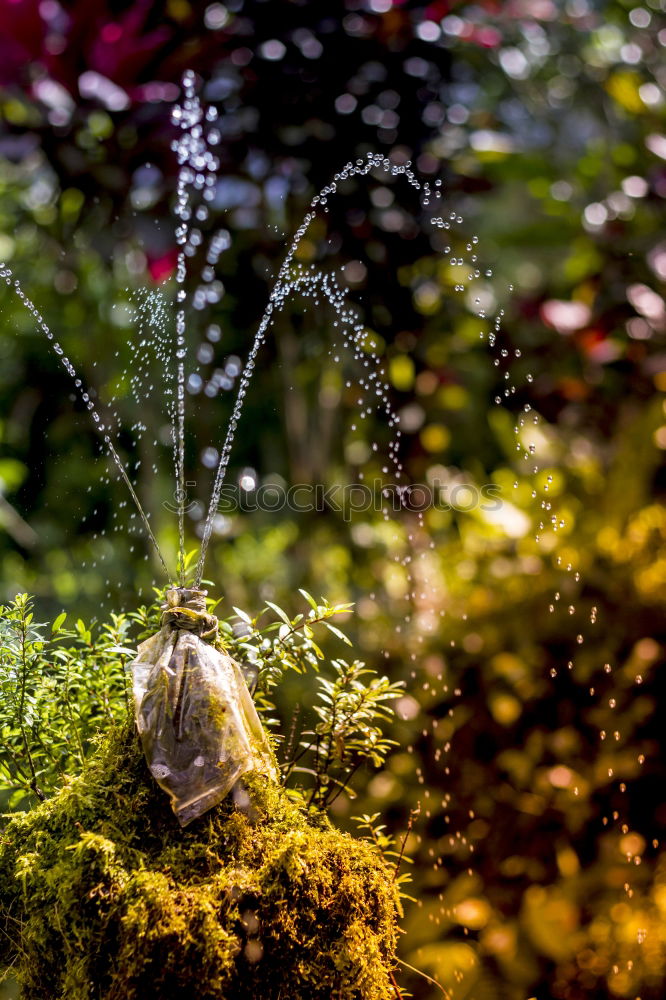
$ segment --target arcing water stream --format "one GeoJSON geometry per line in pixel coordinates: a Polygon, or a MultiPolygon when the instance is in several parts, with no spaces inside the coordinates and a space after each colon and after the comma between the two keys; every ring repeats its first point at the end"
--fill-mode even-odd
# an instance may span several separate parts
{"type": "MultiPolygon", "coordinates": [[[[225,231],[214,232],[207,242],[199,225],[208,219],[219,171],[219,161],[213,150],[220,140],[215,108],[204,109],[197,94],[195,75],[189,71],[183,77],[183,102],[174,108],[172,117],[180,132],[173,145],[179,165],[175,203],[177,256],[175,302],[175,349],[167,348],[169,306],[157,291],[142,297],[135,315],[148,325],[151,335],[143,337],[139,346],[143,352],[151,343],[159,360],[168,367],[171,384],[164,394],[170,412],[177,498],[181,498],[178,516],[178,544],[177,575],[181,585],[184,579],[185,533],[184,517],[186,396],[188,349],[188,304],[196,311],[217,300],[215,267],[229,240],[225,231]],[[189,259],[202,252],[206,255],[200,283],[189,303],[186,285],[189,259]]],[[[367,159],[348,162],[314,198],[286,253],[239,378],[237,394],[220,453],[202,533],[195,583],[200,583],[234,439],[260,349],[278,313],[295,295],[320,296],[330,304],[335,314],[334,326],[363,367],[372,369],[359,377],[359,389],[382,409],[394,434],[389,446],[389,457],[398,480],[402,471],[398,455],[400,438],[399,421],[389,402],[389,389],[378,356],[369,348],[357,310],[349,304],[334,275],[306,269],[295,261],[299,246],[318,214],[327,212],[330,199],[340,195],[339,185],[353,178],[366,179],[377,173],[404,180],[419,196],[424,210],[441,201],[442,191],[419,179],[409,164],[397,164],[381,154],[368,154],[367,159]]],[[[170,575],[125,466],[84,385],[38,311],[9,269],[3,265],[0,275],[12,286],[69,372],[130,493],[165,571],[170,575]]],[[[462,268],[456,292],[470,291],[472,282],[481,279],[476,252],[477,237],[466,244],[470,259],[456,257],[450,246],[444,252],[451,265],[462,268]]],[[[432,217],[429,223],[440,230],[449,230],[464,223],[457,211],[450,211],[448,218],[432,217]]],[[[491,350],[495,347],[501,323],[501,312],[494,320],[494,331],[487,336],[491,350]]],[[[137,398],[145,387],[137,370],[132,373],[131,387],[137,398]]],[[[517,388],[508,384],[503,395],[508,398],[517,388]]],[[[487,319],[483,307],[476,312],[480,319],[487,319]]],[[[499,353],[494,364],[501,365],[499,353]]]]}

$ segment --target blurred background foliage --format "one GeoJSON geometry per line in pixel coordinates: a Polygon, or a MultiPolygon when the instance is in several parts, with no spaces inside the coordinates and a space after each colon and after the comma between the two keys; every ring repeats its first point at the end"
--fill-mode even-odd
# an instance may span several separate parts
{"type": "MultiPolygon", "coordinates": [[[[184,68],[194,67],[222,118],[214,224],[229,234],[210,301],[191,318],[188,411],[189,534],[196,539],[238,372],[285,249],[313,195],[346,160],[377,150],[443,184],[444,207],[462,214],[467,238],[478,235],[485,310],[504,309],[502,344],[521,355],[510,367],[518,392],[500,409],[504,372],[493,366],[469,297],[452,293],[459,276],[441,259],[442,237],[429,231],[413,193],[380,176],[346,191],[300,246],[300,261],[340,272],[383,356],[402,430],[401,458],[410,482],[501,489],[502,509],[493,518],[477,504],[384,518],[378,513],[220,512],[206,574],[229,603],[252,609],[268,598],[295,611],[298,586],[357,607],[346,627],[367,662],[408,683],[393,734],[401,745],[353,805],[337,799],[338,822],[353,829],[352,814],[381,812],[391,831],[403,831],[418,800],[422,811],[409,840],[416,901],[406,912],[403,958],[441,983],[453,999],[663,998],[666,945],[666,856],[662,852],[664,765],[657,678],[664,654],[666,381],[664,197],[666,193],[666,17],[662,0],[409,2],[399,0],[170,2],[96,3],[0,0],[0,257],[13,268],[103,406],[112,396],[124,429],[119,440],[161,542],[175,565],[174,487],[161,366],[151,360],[144,401],[133,402],[128,381],[144,336],[132,310],[142,289],[170,288],[176,249],[169,212],[176,177],[169,112],[184,68]],[[518,430],[524,448],[534,441],[540,472],[532,477],[512,429],[527,404],[541,419],[518,430]]],[[[0,292],[0,553],[3,600],[24,589],[36,595],[42,618],[66,608],[88,617],[131,608],[147,597],[158,570],[67,376],[11,290],[0,292]]],[[[276,324],[249,393],[232,460],[232,479],[252,489],[262,484],[369,482],[382,475],[389,433],[379,417],[359,423],[353,364],[336,365],[331,352],[332,316],[324,306],[294,303],[276,324]]],[[[310,692],[289,686],[280,709],[308,718],[310,692]]],[[[440,997],[442,990],[404,969],[404,982],[418,998],[440,997]]]]}

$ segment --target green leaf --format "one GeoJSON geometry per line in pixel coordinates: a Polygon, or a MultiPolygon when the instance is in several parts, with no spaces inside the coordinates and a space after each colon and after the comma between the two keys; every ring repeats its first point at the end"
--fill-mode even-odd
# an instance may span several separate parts
{"type": "Polygon", "coordinates": [[[62,612],[54,621],[51,628],[52,634],[59,632],[67,616],[67,612],[62,612]]]}
{"type": "Polygon", "coordinates": [[[349,646],[352,646],[352,643],[348,636],[345,635],[340,629],[333,625],[328,621],[324,621],[323,623],[333,634],[344,642],[349,646]]]}
{"type": "Polygon", "coordinates": [[[316,612],[318,610],[318,606],[316,602],[312,596],[305,590],[299,587],[299,591],[309,604],[312,609],[316,612]]]}
{"type": "Polygon", "coordinates": [[[291,627],[291,622],[287,615],[285,611],[278,606],[272,602],[266,600],[266,605],[274,611],[282,621],[291,627]]]}

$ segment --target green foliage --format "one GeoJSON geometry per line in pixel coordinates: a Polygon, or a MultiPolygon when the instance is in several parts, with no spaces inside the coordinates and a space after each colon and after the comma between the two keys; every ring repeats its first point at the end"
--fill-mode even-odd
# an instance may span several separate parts
{"type": "MultiPolygon", "coordinates": [[[[88,627],[79,619],[72,630],[65,627],[66,615],[60,614],[50,629],[33,621],[32,600],[24,594],[0,609],[0,733],[0,789],[9,792],[9,809],[29,806],[31,795],[42,800],[65,778],[83,770],[98,734],[126,721],[130,714],[126,668],[134,654],[132,646],[158,631],[162,612],[162,591],[156,591],[156,601],[127,615],[113,615],[111,623],[93,623],[88,627]]],[[[316,683],[318,704],[313,707],[319,722],[302,743],[296,758],[284,762],[285,781],[296,773],[313,777],[313,788],[307,783],[292,790],[314,808],[324,810],[344,791],[362,764],[381,767],[394,741],[384,738],[382,728],[390,722],[393,712],[387,703],[400,695],[403,684],[393,684],[356,660],[352,664],[336,659],[331,662],[332,679],[318,673],[316,683]],[[303,766],[311,758],[311,767],[303,766]]],[[[256,618],[235,607],[232,616],[220,620],[219,644],[243,664],[246,672],[257,679],[257,706],[277,742],[283,739],[270,695],[288,672],[299,674],[318,669],[326,657],[314,638],[316,626],[328,629],[339,641],[351,642],[330,619],[349,613],[350,605],[318,604],[306,591],[302,592],[311,609],[290,619],[284,610],[271,601],[256,618]]],[[[207,600],[211,611],[217,607],[214,599],[207,600]]]]}
{"type": "Polygon", "coordinates": [[[402,695],[404,686],[402,682],[391,683],[387,677],[379,677],[360,661],[347,662],[340,659],[333,661],[334,679],[319,679],[318,704],[313,708],[319,719],[313,730],[307,731],[300,743],[300,750],[287,765],[287,776],[293,773],[308,774],[314,779],[307,803],[324,811],[345,791],[356,772],[366,762],[377,768],[382,766],[391,747],[398,744],[383,735],[383,728],[391,719],[393,711],[386,703],[402,695]]]}
{"type": "Polygon", "coordinates": [[[393,879],[400,892],[400,899],[416,902],[414,898],[406,893],[402,887],[412,882],[412,875],[410,871],[400,872],[402,864],[413,865],[413,859],[406,854],[406,847],[415,821],[420,814],[420,804],[410,810],[407,828],[400,842],[389,832],[385,823],[379,823],[381,813],[367,814],[351,817],[355,822],[360,833],[373,844],[377,851],[385,858],[393,860],[393,879]]]}
{"type": "Polygon", "coordinates": [[[332,605],[326,600],[319,604],[304,590],[300,590],[302,595],[310,606],[310,610],[290,618],[286,611],[273,602],[268,601],[265,608],[254,618],[239,608],[233,607],[237,620],[227,619],[221,621],[221,639],[228,651],[240,661],[257,671],[257,707],[265,716],[275,708],[270,697],[288,670],[300,675],[310,670],[317,672],[325,654],[315,640],[315,627],[322,626],[348,645],[350,641],[331,619],[350,613],[351,604],[332,605]],[[266,616],[277,617],[275,621],[266,621],[266,616]]]}
{"type": "Polygon", "coordinates": [[[110,623],[85,625],[79,618],[72,629],[67,627],[64,613],[58,616],[51,627],[34,621],[32,600],[25,593],[0,609],[0,787],[10,790],[9,808],[19,808],[28,804],[32,798],[43,799],[64,776],[76,773],[84,766],[96,734],[127,714],[128,705],[124,666],[133,651],[126,646],[130,620],[124,615],[113,615],[110,623]]]}

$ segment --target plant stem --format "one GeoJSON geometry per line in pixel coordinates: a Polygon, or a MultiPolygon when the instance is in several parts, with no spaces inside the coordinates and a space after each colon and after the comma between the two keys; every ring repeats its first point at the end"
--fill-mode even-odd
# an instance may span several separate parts
{"type": "Polygon", "coordinates": [[[425,979],[440,989],[442,993],[447,1000],[451,1000],[451,993],[443,987],[439,982],[422,971],[399,958],[396,958],[397,962],[401,965],[425,979]]]}
{"type": "Polygon", "coordinates": [[[420,813],[420,801],[415,809],[411,809],[408,823],[406,831],[402,840],[400,851],[395,867],[393,877],[393,881],[395,882],[398,876],[405,850],[407,841],[413,827],[414,820],[420,813]]]}
{"type": "Polygon", "coordinates": [[[390,971],[389,974],[391,982],[396,994],[397,1000],[402,1000],[403,996],[403,992],[397,983],[394,975],[392,971],[390,971]]]}
{"type": "Polygon", "coordinates": [[[81,767],[85,767],[85,754],[78,727],[75,723],[69,695],[69,687],[70,659],[68,659],[66,669],[65,678],[64,699],[67,715],[73,731],[78,748],[81,767]]]}
{"type": "Polygon", "coordinates": [[[327,799],[325,806],[328,807],[332,805],[342,793],[346,791],[353,777],[361,766],[364,761],[358,761],[354,767],[350,769],[345,777],[344,781],[340,783],[335,793],[332,798],[327,799]]]}
{"type": "Polygon", "coordinates": [[[283,765],[284,771],[284,780],[286,781],[290,774],[297,760],[297,756],[289,756],[294,754],[298,739],[297,732],[302,706],[299,701],[296,706],[290,728],[289,735],[284,748],[284,761],[283,765]]]}
{"type": "Polygon", "coordinates": [[[27,629],[25,615],[26,608],[22,606],[19,626],[20,630],[21,666],[19,706],[18,716],[24,748],[31,776],[29,786],[40,801],[44,801],[45,796],[38,784],[37,775],[32,756],[24,722],[24,714],[28,671],[29,667],[27,655],[27,629]]]}

